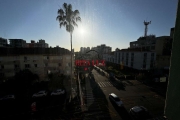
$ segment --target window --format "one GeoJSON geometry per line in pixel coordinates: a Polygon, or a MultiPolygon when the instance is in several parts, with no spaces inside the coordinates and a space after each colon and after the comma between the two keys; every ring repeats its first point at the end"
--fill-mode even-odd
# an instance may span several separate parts
{"type": "Polygon", "coordinates": [[[118,97],[114,97],[115,102],[116,101],[120,101],[120,100],[118,97]]]}
{"type": "Polygon", "coordinates": [[[146,63],[146,59],[143,59],[143,63],[146,63]]]}
{"type": "Polygon", "coordinates": [[[43,64],[46,66],[44,67],[48,67],[48,63],[43,64]]]}
{"type": "Polygon", "coordinates": [[[27,60],[27,57],[25,55],[24,60],[27,60]]]}
{"type": "Polygon", "coordinates": [[[147,53],[144,53],[144,57],[147,57],[147,53]]]}
{"type": "Polygon", "coordinates": [[[37,68],[37,64],[34,64],[34,67],[37,68]]]}
{"type": "Polygon", "coordinates": [[[128,61],[126,61],[126,65],[128,66],[128,61]]]}
{"type": "Polygon", "coordinates": [[[153,63],[151,63],[150,66],[150,68],[153,68],[153,63]]]}
{"type": "Polygon", "coordinates": [[[143,68],[146,68],[146,64],[143,64],[143,68]]]}
{"type": "Polygon", "coordinates": [[[134,61],[134,58],[131,58],[131,61],[134,61]]]}
{"type": "Polygon", "coordinates": [[[4,73],[0,73],[0,77],[4,77],[5,76],[4,73]]]}
{"type": "Polygon", "coordinates": [[[151,50],[155,50],[155,46],[151,46],[151,50]]]}
{"type": "Polygon", "coordinates": [[[133,62],[131,62],[131,67],[133,67],[133,62]]]}
{"type": "Polygon", "coordinates": [[[17,63],[16,65],[15,63],[14,68],[20,68],[20,67],[17,63]]]}
{"type": "Polygon", "coordinates": [[[30,68],[30,64],[25,64],[25,68],[30,68]]]}
{"type": "Polygon", "coordinates": [[[151,53],[151,57],[154,56],[154,53],[151,53]]]}
{"type": "Polygon", "coordinates": [[[69,55],[68,57],[67,55],[66,59],[70,59],[69,55]]]}
{"type": "Polygon", "coordinates": [[[68,63],[66,65],[67,67],[71,67],[69,66],[72,64],[68,63]]]}
{"type": "Polygon", "coordinates": [[[4,65],[1,65],[1,69],[4,69],[4,65]]]}
{"type": "Polygon", "coordinates": [[[128,58],[129,54],[130,53],[126,53],[126,58],[128,58]]]}
{"type": "Polygon", "coordinates": [[[134,53],[131,53],[131,57],[134,57],[134,53]]]}

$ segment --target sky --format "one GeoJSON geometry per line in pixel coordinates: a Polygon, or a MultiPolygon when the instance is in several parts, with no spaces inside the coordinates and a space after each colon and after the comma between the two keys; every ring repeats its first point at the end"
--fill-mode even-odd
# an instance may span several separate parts
{"type": "Polygon", "coordinates": [[[28,44],[32,40],[38,41],[40,39],[44,39],[48,45],[53,47],[57,46],[65,48],[70,50],[70,35],[64,27],[60,28],[59,23],[56,19],[58,9],[62,8],[63,3],[71,4],[73,10],[79,10],[82,22],[78,22],[78,27],[75,28],[72,37],[73,47],[75,51],[79,51],[81,47],[96,47],[97,45],[106,44],[106,46],[111,46],[113,51],[117,48],[121,49],[129,47],[129,42],[136,41],[139,37],[144,35],[144,20],[152,22],[148,27],[148,34],[153,34],[159,36],[170,35],[170,28],[174,27],[176,18],[177,6],[178,0],[0,0],[0,37],[8,39],[24,39],[28,44]]]}

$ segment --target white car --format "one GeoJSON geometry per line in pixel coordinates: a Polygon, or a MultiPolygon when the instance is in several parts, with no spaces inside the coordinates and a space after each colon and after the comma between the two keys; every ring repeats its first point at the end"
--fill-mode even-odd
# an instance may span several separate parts
{"type": "Polygon", "coordinates": [[[60,95],[65,93],[65,90],[59,89],[56,90],[51,93],[51,96],[56,95],[60,95]]]}
{"type": "Polygon", "coordinates": [[[32,98],[33,97],[43,97],[47,96],[47,92],[45,91],[40,91],[37,93],[33,94],[32,98]]]}
{"type": "Polygon", "coordinates": [[[0,99],[1,100],[14,99],[15,99],[15,96],[13,95],[7,95],[1,98],[0,99]]]}
{"type": "Polygon", "coordinates": [[[116,94],[112,93],[110,94],[109,95],[109,99],[119,107],[123,107],[124,106],[123,103],[116,94]]]}

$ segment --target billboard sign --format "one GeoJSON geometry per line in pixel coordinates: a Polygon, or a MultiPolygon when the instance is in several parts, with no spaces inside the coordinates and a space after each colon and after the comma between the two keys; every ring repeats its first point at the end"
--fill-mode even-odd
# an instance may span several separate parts
{"type": "Polygon", "coordinates": [[[100,66],[105,66],[105,61],[103,60],[75,60],[75,65],[78,66],[95,66],[93,65],[100,66]]]}

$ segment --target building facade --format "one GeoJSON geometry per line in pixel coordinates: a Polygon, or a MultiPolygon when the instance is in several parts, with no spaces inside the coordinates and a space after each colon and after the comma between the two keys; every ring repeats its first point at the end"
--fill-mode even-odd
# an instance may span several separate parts
{"type": "Polygon", "coordinates": [[[6,47],[8,43],[7,44],[7,39],[3,38],[0,37],[0,47],[6,47]]]}
{"type": "Polygon", "coordinates": [[[96,47],[92,47],[91,50],[95,50],[96,51],[100,54],[112,53],[111,52],[112,48],[108,46],[104,45],[106,44],[102,44],[96,47]]]}
{"type": "Polygon", "coordinates": [[[155,35],[148,35],[150,36],[142,37],[138,38],[137,41],[130,42],[130,48],[145,48],[143,49],[154,51],[155,49],[156,38],[155,35]]]}
{"type": "Polygon", "coordinates": [[[35,40],[31,40],[31,43],[26,43],[26,47],[31,48],[38,48],[36,47],[43,48],[48,48],[49,46],[46,42],[45,44],[45,40],[38,40],[40,41],[36,43],[35,40]]]}
{"type": "MultiPolygon", "coordinates": [[[[64,52],[62,48],[60,53],[60,50],[59,52],[55,50],[54,51],[49,48],[45,49],[47,50],[42,50],[38,52],[34,52],[36,51],[32,49],[28,51],[27,52],[27,48],[22,48],[18,50],[14,48],[5,48],[0,50],[4,51],[3,54],[0,55],[0,75],[6,77],[6,78],[11,77],[12,77],[18,72],[21,70],[25,69],[29,69],[30,71],[39,75],[40,80],[44,80],[48,79],[48,74],[51,73],[57,73],[61,74],[70,75],[71,56],[69,51],[64,52]],[[26,51],[24,52],[17,52],[19,51],[26,51]]],[[[73,63],[73,68],[74,66],[74,61],[73,63]]]]}
{"type": "Polygon", "coordinates": [[[110,62],[118,65],[139,70],[148,70],[153,68],[155,64],[156,57],[156,53],[154,52],[147,51],[143,51],[131,50],[126,49],[124,50],[118,50],[111,53],[113,54],[105,54],[104,53],[103,58],[106,62],[110,62]]]}
{"type": "Polygon", "coordinates": [[[10,43],[10,47],[13,47],[22,48],[26,47],[26,41],[22,39],[9,39],[10,43]]]}

